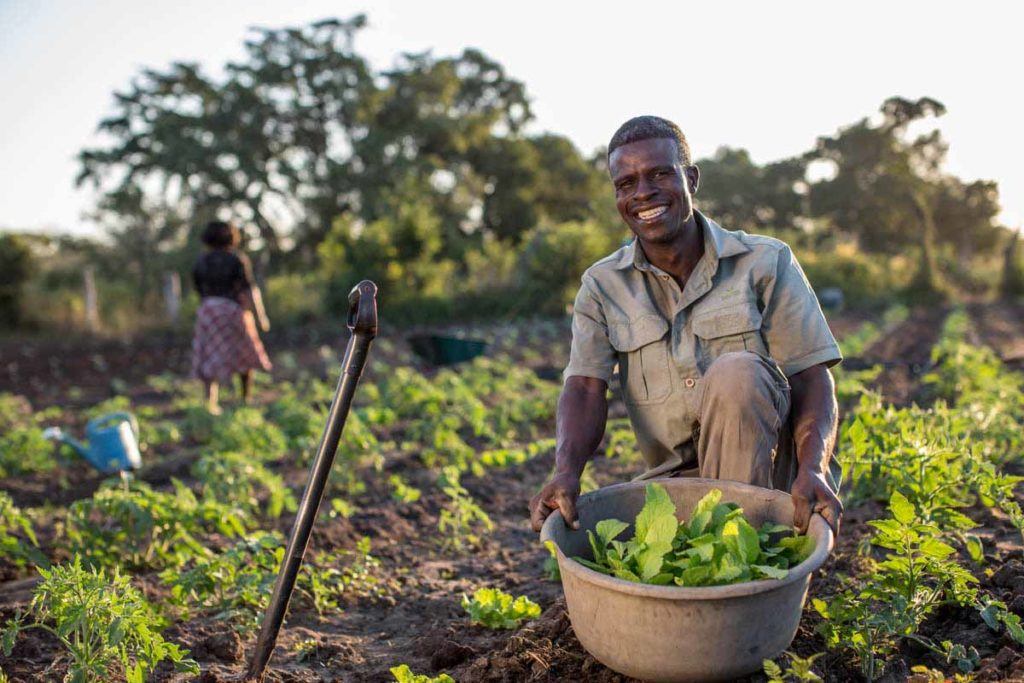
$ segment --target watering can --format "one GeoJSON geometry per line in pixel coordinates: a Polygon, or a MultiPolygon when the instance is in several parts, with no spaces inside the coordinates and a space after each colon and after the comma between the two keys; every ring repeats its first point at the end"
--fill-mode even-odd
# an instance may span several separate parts
{"type": "Polygon", "coordinates": [[[135,416],[127,412],[116,412],[92,419],[86,426],[86,434],[87,444],[81,443],[57,427],[51,427],[44,431],[44,436],[68,444],[84,459],[102,473],[109,474],[137,469],[142,465],[138,442],[139,429],[135,416]]]}

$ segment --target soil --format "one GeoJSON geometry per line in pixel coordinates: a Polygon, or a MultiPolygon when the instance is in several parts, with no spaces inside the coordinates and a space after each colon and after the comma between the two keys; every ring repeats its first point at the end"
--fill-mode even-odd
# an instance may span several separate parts
{"type": "MultiPolygon", "coordinates": [[[[449,672],[459,682],[568,681],[620,682],[629,680],[605,668],[584,651],[573,634],[559,584],[546,579],[542,565],[546,556],[529,527],[525,505],[551,471],[550,454],[509,469],[491,469],[482,477],[465,477],[463,484],[491,515],[496,527],[476,550],[462,554],[441,549],[435,536],[440,497],[414,454],[390,453],[385,464],[386,474],[399,473],[425,493],[416,503],[394,503],[383,481],[370,481],[367,491],[356,499],[357,512],[349,518],[321,516],[310,544],[310,552],[353,548],[361,537],[369,536],[393,586],[384,599],[354,599],[323,617],[294,602],[277,643],[266,681],[389,681],[389,668],[404,663],[419,673],[449,672]],[[493,631],[469,624],[459,604],[460,596],[486,584],[530,597],[544,608],[541,617],[513,631],[493,631]]],[[[110,372],[123,380],[130,395],[162,400],[143,384],[148,375],[187,369],[187,339],[175,338],[169,348],[98,341],[71,354],[72,343],[29,349],[0,346],[0,387],[17,378],[17,391],[28,394],[37,410],[53,403],[74,408],[111,396],[110,372]],[[62,398],[72,386],[83,388],[73,401],[62,398]]],[[[891,401],[913,401],[920,373],[909,370],[917,363],[926,364],[944,315],[939,311],[917,311],[864,355],[892,363],[877,386],[891,401]]],[[[244,671],[257,634],[236,631],[210,614],[172,624],[164,636],[187,647],[203,669],[199,681],[235,681],[244,671]]],[[[936,615],[925,624],[925,636],[974,644],[982,658],[978,680],[1024,680],[1024,650],[984,626],[975,612],[951,609],[936,615]]],[[[1006,520],[987,513],[981,532],[995,573],[978,577],[1016,612],[1024,615],[1024,555],[1019,536],[1006,520]]],[[[472,330],[542,373],[556,374],[565,361],[568,328],[562,322],[472,330]]],[[[0,489],[10,492],[21,505],[64,505],[91,494],[100,481],[82,465],[71,464],[56,475],[0,480],[0,489]]],[[[833,592],[843,575],[862,571],[865,560],[857,551],[870,530],[865,521],[881,515],[876,505],[868,504],[847,511],[835,553],[811,584],[811,596],[833,592]]],[[[20,636],[12,653],[0,663],[12,681],[58,680],[63,674],[62,649],[52,637],[33,630],[20,636]]],[[[342,345],[333,342],[326,354],[321,349],[329,335],[322,332],[299,339],[271,338],[267,343],[282,375],[296,368],[326,368],[342,345]]],[[[154,463],[142,478],[164,488],[172,475],[189,483],[188,464],[200,446],[188,443],[176,451],[152,455],[154,463]]],[[[0,587],[0,623],[25,606],[30,596],[29,572],[8,570],[0,587]]],[[[599,455],[590,467],[599,486],[623,481],[640,472],[641,465],[599,455]]],[[[398,333],[370,351],[381,362],[371,372],[385,372],[395,362],[417,363],[398,333]]],[[[806,656],[825,650],[813,611],[807,609],[791,651],[806,656]]],[[[814,667],[829,681],[860,680],[858,669],[839,653],[829,652],[814,667]]],[[[905,680],[911,661],[949,670],[946,664],[909,647],[892,661],[886,680],[905,680]]],[[[159,603],[167,593],[153,573],[136,579],[151,600],[159,603]]],[[[984,339],[996,338],[999,316],[982,309],[980,331],[984,339]]],[[[51,548],[56,542],[57,508],[44,517],[43,545],[51,548]]],[[[150,678],[156,681],[188,680],[164,666],[150,678]]],[[[299,486],[305,478],[304,469],[289,466],[280,472],[299,486]]],[[[292,521],[286,514],[271,525],[286,534],[292,521]]],[[[623,406],[615,400],[610,413],[623,415],[623,406]]],[[[541,436],[553,434],[553,423],[541,428],[541,436]]]]}
{"type": "Polygon", "coordinates": [[[1018,369],[1024,366],[1024,304],[1001,303],[993,305],[975,305],[968,308],[981,342],[993,348],[1002,360],[1009,365],[1018,369]]]}
{"type": "Polygon", "coordinates": [[[862,360],[865,365],[880,364],[884,369],[874,384],[874,388],[881,392],[890,402],[901,406],[909,404],[917,398],[920,377],[929,369],[931,350],[938,338],[942,323],[948,312],[944,307],[914,310],[906,320],[890,330],[865,350],[862,360]]]}

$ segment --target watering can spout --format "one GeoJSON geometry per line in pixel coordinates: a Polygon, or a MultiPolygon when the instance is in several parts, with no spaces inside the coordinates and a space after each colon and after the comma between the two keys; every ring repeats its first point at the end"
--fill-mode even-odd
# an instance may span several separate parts
{"type": "Polygon", "coordinates": [[[43,431],[43,437],[52,440],[61,442],[73,448],[82,458],[87,459],[89,451],[86,445],[69,435],[58,427],[49,427],[43,431]]]}

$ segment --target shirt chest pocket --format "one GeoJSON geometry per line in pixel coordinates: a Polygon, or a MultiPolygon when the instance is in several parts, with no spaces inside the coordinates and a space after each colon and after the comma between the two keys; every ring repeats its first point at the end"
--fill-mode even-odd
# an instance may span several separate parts
{"type": "Polygon", "coordinates": [[[768,358],[768,352],[760,332],[762,316],[754,303],[744,303],[717,310],[708,311],[695,317],[692,324],[699,348],[698,355],[702,372],[716,359],[723,354],[738,351],[749,351],[768,358]]]}
{"type": "Polygon", "coordinates": [[[672,391],[672,373],[670,369],[670,339],[668,323],[661,316],[643,315],[625,322],[609,324],[609,338],[619,357],[620,378],[624,399],[627,403],[636,404],[658,403],[664,401],[672,391]]]}

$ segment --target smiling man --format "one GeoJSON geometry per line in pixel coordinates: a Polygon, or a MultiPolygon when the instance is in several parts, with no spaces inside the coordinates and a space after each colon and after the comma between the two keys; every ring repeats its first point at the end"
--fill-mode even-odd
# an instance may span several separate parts
{"type": "Polygon", "coordinates": [[[813,512],[820,512],[838,532],[841,510],[830,460],[837,430],[837,405],[830,367],[841,360],[840,351],[827,325],[813,291],[789,247],[778,239],[726,230],[693,208],[700,177],[683,132],[673,123],[655,116],[640,116],[622,124],[609,143],[608,164],[619,213],[636,239],[586,270],[575,302],[571,354],[558,407],[555,475],[529,503],[534,531],[556,509],[575,527],[581,473],[603,438],[607,416],[607,388],[616,365],[628,414],[648,469],[639,478],[690,476],[734,480],[791,492],[795,505],[795,526],[804,531],[813,512]]]}

